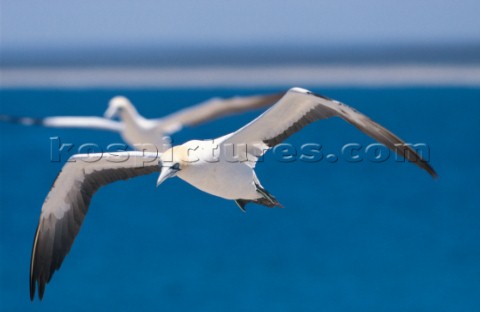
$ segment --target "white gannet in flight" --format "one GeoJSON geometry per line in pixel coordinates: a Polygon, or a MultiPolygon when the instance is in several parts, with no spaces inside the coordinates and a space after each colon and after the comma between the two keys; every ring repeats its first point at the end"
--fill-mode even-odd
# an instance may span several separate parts
{"type": "Polygon", "coordinates": [[[149,144],[155,145],[157,151],[162,152],[170,147],[170,140],[166,140],[164,136],[168,136],[187,126],[194,126],[223,116],[272,105],[282,97],[283,93],[278,94],[258,95],[242,97],[238,96],[226,99],[214,98],[193,106],[181,110],[161,118],[155,119],[146,119],[138,113],[134,106],[126,97],[118,96],[111,99],[104,117],[88,116],[84,117],[76,116],[60,116],[40,118],[19,117],[0,115],[0,121],[30,125],[37,125],[51,127],[87,128],[119,132],[123,140],[133,148],[140,150],[145,149],[154,152],[154,147],[149,148],[149,144]],[[111,120],[115,117],[119,117],[120,121],[111,120]]]}
{"type": "Polygon", "coordinates": [[[251,202],[270,207],[281,206],[277,200],[262,186],[254,171],[257,158],[270,148],[279,143],[312,122],[331,117],[340,117],[357,128],[428,172],[431,176],[436,177],[434,169],[419,155],[399,138],[388,130],[357,111],[344,104],[299,88],[292,88],[277,103],[257,118],[237,131],[216,139],[203,141],[190,141],[168,150],[158,158],[157,153],[141,152],[121,152],[101,158],[100,154],[80,155],[71,156],[74,162],[67,162],[55,181],[43,205],[33,244],[30,272],[30,296],[33,301],[37,284],[39,297],[43,297],[45,286],[59,267],[70,248],[85,216],[92,196],[98,188],[109,183],[155,172],[160,172],[157,185],[161,183],[167,178],[177,176],[201,190],[219,197],[235,201],[243,211],[247,203],[251,202]]]}

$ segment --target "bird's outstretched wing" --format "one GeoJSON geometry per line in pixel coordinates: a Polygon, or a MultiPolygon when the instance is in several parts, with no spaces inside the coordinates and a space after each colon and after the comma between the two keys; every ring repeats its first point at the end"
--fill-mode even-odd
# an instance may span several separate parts
{"type": "Polygon", "coordinates": [[[65,256],[69,251],[85,217],[92,197],[100,187],[119,180],[123,180],[160,171],[162,167],[158,165],[158,155],[154,153],[130,152],[119,152],[114,155],[96,154],[81,154],[72,156],[58,175],[43,205],[33,244],[30,269],[30,297],[33,301],[37,283],[39,298],[43,298],[45,286],[50,280],[55,271],[59,269],[65,256]]]}
{"type": "Polygon", "coordinates": [[[438,176],[434,169],[418,154],[400,138],[365,115],[342,103],[300,88],[292,88],[271,108],[254,120],[237,131],[226,137],[224,144],[230,144],[246,146],[248,154],[257,157],[270,148],[281,142],[307,125],[318,120],[334,117],[339,117],[358,128],[358,129],[425,170],[434,177],[438,176]]]}
{"type": "Polygon", "coordinates": [[[23,117],[4,115],[0,115],[0,121],[3,122],[15,123],[29,126],[33,125],[40,126],[62,128],[78,128],[106,130],[118,132],[123,129],[123,123],[100,117],[90,116],[83,117],[67,116],[58,116],[41,118],[23,117]]]}
{"type": "Polygon", "coordinates": [[[166,134],[171,134],[186,126],[195,126],[221,117],[239,113],[272,105],[278,101],[284,94],[283,92],[274,94],[247,96],[243,97],[239,96],[225,99],[221,98],[214,98],[193,106],[184,109],[159,119],[154,120],[158,123],[158,130],[166,134]]]}

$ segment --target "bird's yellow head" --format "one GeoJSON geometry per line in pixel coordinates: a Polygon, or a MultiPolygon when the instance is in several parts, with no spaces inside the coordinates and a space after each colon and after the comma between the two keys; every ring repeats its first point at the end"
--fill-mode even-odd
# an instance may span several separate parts
{"type": "Polygon", "coordinates": [[[124,120],[126,116],[133,116],[138,114],[135,108],[131,102],[127,98],[123,96],[116,96],[110,100],[108,108],[104,115],[105,118],[112,119],[115,117],[118,117],[124,120]]]}

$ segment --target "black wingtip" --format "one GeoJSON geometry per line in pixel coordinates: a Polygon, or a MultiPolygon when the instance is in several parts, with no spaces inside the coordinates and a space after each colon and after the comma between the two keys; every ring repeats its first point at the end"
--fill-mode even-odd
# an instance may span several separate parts
{"type": "Polygon", "coordinates": [[[38,289],[39,287],[38,291],[38,295],[40,300],[42,300],[44,295],[45,287],[45,283],[40,283],[38,289]]]}
{"type": "MultiPolygon", "coordinates": [[[[30,283],[30,299],[33,303],[35,297],[36,289],[36,282],[35,280],[31,280],[30,283]]],[[[43,298],[44,293],[45,289],[45,284],[41,284],[39,281],[38,294],[38,295],[40,302],[43,298]]]]}
{"type": "Polygon", "coordinates": [[[35,126],[43,125],[43,119],[39,118],[22,117],[0,114],[0,122],[4,122],[17,124],[30,125],[37,125],[35,126]]]}
{"type": "Polygon", "coordinates": [[[421,157],[420,155],[414,154],[416,158],[412,159],[410,157],[410,162],[411,162],[416,165],[420,168],[424,170],[435,180],[439,178],[437,173],[434,168],[430,165],[428,161],[421,157]]]}
{"type": "Polygon", "coordinates": [[[33,301],[35,296],[36,290],[37,278],[37,274],[34,269],[35,265],[36,257],[36,251],[38,235],[39,233],[40,223],[38,223],[35,233],[32,248],[32,252],[30,262],[30,270],[29,274],[30,288],[30,297],[31,301],[33,301]]]}
{"type": "Polygon", "coordinates": [[[436,171],[426,162],[424,162],[424,169],[431,175],[434,180],[440,179],[439,178],[439,177],[436,171]]]}
{"type": "Polygon", "coordinates": [[[36,289],[35,284],[35,280],[34,282],[31,278],[30,281],[30,300],[33,301],[34,299],[36,289]]]}

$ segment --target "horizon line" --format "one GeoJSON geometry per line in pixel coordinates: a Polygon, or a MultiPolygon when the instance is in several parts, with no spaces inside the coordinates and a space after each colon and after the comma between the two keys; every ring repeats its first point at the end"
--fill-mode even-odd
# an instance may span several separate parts
{"type": "Polygon", "coordinates": [[[153,45],[136,45],[132,46],[118,45],[95,46],[91,47],[85,46],[44,47],[23,49],[0,48],[0,67],[20,67],[45,66],[49,67],[80,66],[152,66],[156,67],[169,66],[178,67],[223,65],[228,66],[232,64],[246,66],[257,65],[306,65],[349,64],[399,64],[411,62],[435,64],[435,63],[464,64],[480,64],[480,42],[450,44],[434,43],[398,44],[357,44],[353,43],[332,45],[318,44],[283,45],[272,43],[241,45],[153,45]]]}
{"type": "Polygon", "coordinates": [[[0,89],[21,88],[161,88],[184,88],[193,87],[198,88],[221,87],[268,87],[303,86],[365,86],[369,87],[384,86],[459,86],[480,87],[480,64],[456,65],[447,64],[441,65],[421,64],[363,65],[343,64],[345,65],[320,65],[252,66],[213,66],[179,67],[62,67],[0,68],[0,89]]]}

